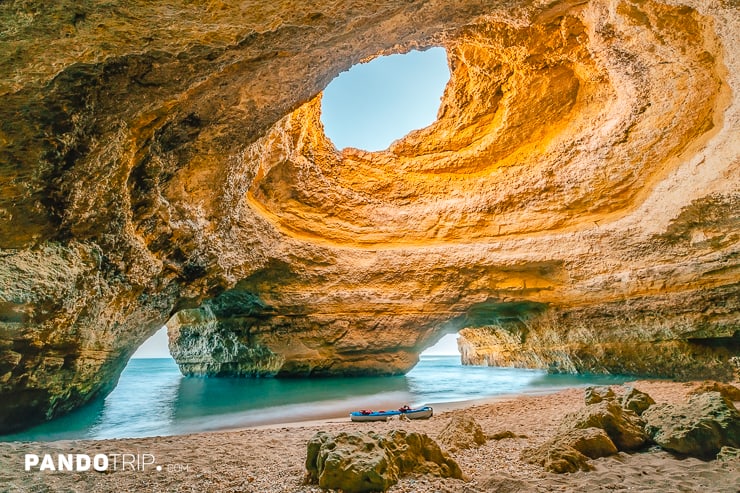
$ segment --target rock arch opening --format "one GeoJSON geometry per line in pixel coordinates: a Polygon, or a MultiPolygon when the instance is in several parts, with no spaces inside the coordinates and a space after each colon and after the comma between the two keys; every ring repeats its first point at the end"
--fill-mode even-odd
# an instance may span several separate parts
{"type": "Polygon", "coordinates": [[[349,147],[370,151],[378,151],[388,148],[391,143],[413,131],[428,126],[436,120],[444,90],[450,77],[445,48],[435,47],[422,51],[413,50],[407,53],[377,57],[366,63],[358,64],[336,77],[323,92],[321,107],[321,118],[327,138],[331,140],[338,149],[349,147]]]}

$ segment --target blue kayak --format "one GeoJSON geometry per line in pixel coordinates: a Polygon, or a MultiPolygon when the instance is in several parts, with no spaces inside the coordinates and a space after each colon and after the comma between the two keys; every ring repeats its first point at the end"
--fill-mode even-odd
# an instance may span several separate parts
{"type": "Polygon", "coordinates": [[[433,411],[432,407],[426,406],[419,408],[410,408],[406,406],[397,410],[391,410],[377,411],[363,410],[350,413],[351,421],[359,422],[382,421],[386,421],[394,417],[399,417],[402,415],[409,419],[427,419],[433,416],[433,411]]]}

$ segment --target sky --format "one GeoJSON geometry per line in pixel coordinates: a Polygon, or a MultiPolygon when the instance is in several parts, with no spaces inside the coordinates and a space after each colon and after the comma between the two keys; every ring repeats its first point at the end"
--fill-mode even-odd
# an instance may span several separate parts
{"type": "Polygon", "coordinates": [[[139,347],[132,357],[133,358],[166,358],[170,357],[168,346],[167,330],[166,327],[162,327],[152,336],[139,347]]]}
{"type": "MultiPolygon", "coordinates": [[[[339,149],[349,146],[371,151],[382,150],[412,130],[423,128],[435,121],[445,86],[450,76],[444,48],[432,48],[423,52],[413,51],[406,54],[379,57],[368,63],[356,65],[333,80],[325,90],[322,101],[322,120],[327,135],[339,149]]],[[[170,358],[166,330],[163,326],[137,350],[132,358],[170,358]]],[[[436,346],[428,350],[423,354],[458,354],[455,334],[445,335],[436,346]]]]}
{"type": "Polygon", "coordinates": [[[440,339],[437,344],[427,349],[422,353],[425,355],[458,355],[457,343],[458,333],[447,334],[440,339]]]}
{"type": "Polygon", "coordinates": [[[445,49],[437,47],[422,52],[414,50],[406,54],[379,57],[365,64],[358,64],[335,78],[324,91],[322,101],[322,120],[326,134],[338,149],[354,147],[369,151],[385,150],[393,141],[404,136],[412,130],[424,128],[436,120],[441,98],[450,76],[445,49]]]}

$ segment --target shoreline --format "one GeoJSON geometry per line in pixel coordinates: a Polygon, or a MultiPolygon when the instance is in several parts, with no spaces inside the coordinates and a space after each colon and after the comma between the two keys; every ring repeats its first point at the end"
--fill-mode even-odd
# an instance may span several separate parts
{"type": "MultiPolygon", "coordinates": [[[[582,389],[590,386],[585,384],[577,386],[554,388],[549,389],[497,395],[466,400],[434,402],[425,403],[418,406],[429,406],[433,408],[435,416],[449,412],[462,410],[473,407],[493,404],[515,400],[519,398],[531,396],[533,397],[550,395],[565,391],[582,389]]],[[[348,414],[338,414],[321,418],[306,420],[279,421],[272,423],[267,423],[253,426],[231,428],[227,427],[201,432],[206,433],[236,431],[242,431],[252,429],[268,429],[293,428],[307,426],[319,426],[323,424],[331,424],[352,423],[348,414]]],[[[389,422],[394,420],[389,418],[389,422]]]]}
{"type": "MultiPolygon", "coordinates": [[[[10,492],[41,491],[220,491],[319,493],[322,489],[304,483],[307,441],[318,431],[338,432],[369,431],[382,432],[398,429],[425,433],[435,440],[454,415],[464,413],[477,421],[490,439],[478,448],[449,452],[463,470],[466,480],[442,479],[431,476],[406,477],[387,491],[394,493],[430,493],[434,491],[481,493],[509,487],[508,491],[586,491],[611,490],[736,492],[740,490],[740,459],[727,462],[677,458],[663,451],[651,449],[631,454],[622,453],[593,461],[594,471],[558,475],[522,461],[520,457],[522,450],[540,445],[554,435],[564,415],[585,406],[582,387],[574,387],[552,393],[501,398],[479,402],[440,403],[429,420],[359,423],[344,419],[328,418],[306,422],[277,423],[255,427],[143,438],[92,440],[67,440],[52,442],[0,442],[0,481],[10,492]],[[129,470],[74,472],[24,471],[24,454],[151,454],[162,469],[129,470]],[[502,432],[511,432],[511,438],[492,439],[502,432]]],[[[639,380],[626,383],[650,394],[659,403],[685,402],[688,393],[700,383],[639,380]]]]}
{"type": "MultiPolygon", "coordinates": [[[[489,405],[516,400],[520,398],[545,396],[559,393],[565,391],[581,390],[591,386],[627,386],[634,385],[640,382],[668,382],[678,384],[687,383],[664,379],[636,379],[627,381],[620,384],[601,385],[591,384],[584,384],[561,387],[547,387],[540,389],[532,389],[520,392],[508,393],[476,398],[466,400],[431,402],[423,403],[416,407],[427,406],[433,407],[435,416],[445,413],[462,410],[473,407],[489,405]]],[[[278,421],[249,426],[226,427],[197,432],[165,436],[180,436],[198,433],[213,433],[233,431],[241,431],[253,429],[266,429],[297,428],[307,426],[319,426],[325,424],[332,424],[352,423],[348,413],[343,414],[338,413],[319,418],[302,420],[278,421]]]]}
{"type": "MultiPolygon", "coordinates": [[[[405,405],[416,407],[427,405],[434,407],[436,412],[531,395],[549,394],[568,388],[580,388],[590,385],[620,384],[635,377],[611,375],[551,375],[526,369],[521,376],[516,368],[492,368],[495,386],[491,388],[478,388],[475,382],[469,387],[459,373],[460,366],[444,363],[440,366],[444,382],[449,371],[450,382],[439,386],[429,380],[429,364],[425,367],[421,364],[426,359],[433,360],[454,358],[457,364],[460,359],[454,355],[434,355],[419,362],[420,375],[404,386],[393,385],[389,387],[374,383],[363,393],[356,390],[312,393],[308,392],[300,401],[287,392],[287,398],[252,406],[241,394],[231,405],[222,406],[219,402],[229,402],[231,395],[225,395],[223,388],[211,385],[212,401],[220,404],[210,409],[211,403],[197,396],[190,403],[187,396],[200,395],[201,389],[194,393],[191,385],[163,379],[158,385],[186,393],[185,412],[180,415],[177,394],[169,391],[167,405],[171,410],[149,404],[157,401],[157,394],[151,392],[133,397],[142,404],[133,408],[126,397],[136,385],[146,385],[140,368],[110,394],[105,403],[99,402],[96,417],[89,413],[90,406],[24,431],[0,437],[0,444],[14,441],[47,443],[62,440],[100,440],[162,436],[181,436],[198,433],[286,426],[292,427],[344,420],[349,421],[349,413],[361,409],[395,409],[405,405]],[[193,412],[194,406],[204,406],[202,411],[193,412]],[[111,416],[120,417],[116,422],[111,416]],[[412,392],[410,385],[417,386],[412,392]]],[[[242,385],[232,391],[252,393],[242,385]]],[[[488,371],[486,367],[473,367],[473,371],[488,371]]],[[[265,395],[272,395],[273,388],[264,389],[265,395]]],[[[277,396],[283,391],[279,386],[277,396]]],[[[178,370],[177,379],[182,378],[178,370]]]]}

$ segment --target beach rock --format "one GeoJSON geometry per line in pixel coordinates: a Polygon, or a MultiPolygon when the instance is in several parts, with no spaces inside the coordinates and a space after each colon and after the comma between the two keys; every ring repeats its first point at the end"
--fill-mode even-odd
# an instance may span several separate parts
{"type": "Polygon", "coordinates": [[[643,423],[640,417],[633,412],[625,409],[615,400],[610,400],[590,405],[574,413],[567,415],[561,423],[559,433],[565,433],[574,428],[584,429],[589,428],[599,428],[605,431],[619,451],[631,451],[641,449],[648,441],[648,437],[643,429],[643,423]]]}
{"type": "Polygon", "coordinates": [[[437,441],[449,451],[454,452],[454,451],[468,449],[482,445],[486,442],[486,437],[480,425],[470,416],[463,413],[453,415],[450,421],[440,433],[437,441]]]}
{"type": "MultiPolygon", "coordinates": [[[[477,340],[468,332],[460,341],[464,362],[573,371],[732,379],[739,345],[731,343],[740,321],[740,287],[736,277],[740,179],[736,156],[740,101],[737,10],[732,0],[554,1],[412,0],[281,2],[56,0],[51,2],[0,1],[0,403],[0,433],[57,417],[111,391],[135,349],[165,324],[170,328],[170,347],[183,374],[237,376],[395,375],[413,369],[421,352],[445,334],[464,329],[487,334],[477,340]],[[386,150],[337,149],[321,124],[322,92],[334,77],[365,60],[440,46],[446,50],[451,74],[434,122],[395,141],[386,150]]],[[[347,125],[366,119],[358,112],[347,125]]]]}
{"type": "Polygon", "coordinates": [[[395,430],[382,435],[371,432],[344,433],[331,434],[319,431],[307,444],[306,468],[308,481],[317,484],[322,488],[342,490],[346,493],[356,493],[378,491],[384,491],[397,482],[400,477],[410,474],[430,474],[435,476],[462,479],[462,472],[456,462],[444,454],[436,442],[424,434],[395,430]]]}
{"type": "Polygon", "coordinates": [[[733,404],[718,392],[710,392],[691,396],[686,404],[663,404],[653,406],[644,413],[642,417],[645,421],[645,429],[655,442],[665,450],[706,460],[715,458],[723,446],[740,448],[740,414],[733,404]]]}
{"type": "Polygon", "coordinates": [[[631,411],[640,416],[652,405],[656,402],[646,393],[640,391],[632,387],[628,387],[625,391],[624,395],[621,398],[621,404],[623,408],[631,411]]]}
{"type": "Polygon", "coordinates": [[[693,395],[709,392],[719,392],[724,397],[731,401],[735,402],[740,401],[740,389],[731,384],[727,383],[712,381],[704,381],[689,393],[693,395]]]}
{"type": "Polygon", "coordinates": [[[604,430],[598,428],[571,429],[560,433],[539,447],[525,450],[522,454],[522,458],[525,462],[542,465],[548,471],[557,473],[574,472],[578,470],[587,471],[593,469],[587,460],[614,455],[619,451],[604,430]]]}
{"type": "Polygon", "coordinates": [[[509,430],[505,430],[488,435],[488,438],[494,440],[498,440],[514,438],[526,438],[526,435],[518,435],[513,432],[509,430]]]}
{"type": "Polygon", "coordinates": [[[556,439],[562,443],[566,443],[573,448],[589,458],[594,459],[608,456],[616,454],[618,451],[615,445],[603,429],[595,428],[586,428],[580,429],[576,428],[556,436],[556,439]]]}
{"type": "Polygon", "coordinates": [[[584,394],[585,404],[588,405],[598,403],[604,400],[612,400],[616,397],[614,392],[611,387],[587,387],[584,394]]]}
{"type": "Polygon", "coordinates": [[[444,478],[463,479],[462,472],[458,464],[444,452],[436,442],[425,434],[405,431],[406,430],[394,430],[387,433],[384,438],[383,445],[388,451],[394,462],[398,464],[399,472],[401,476],[413,473],[418,474],[429,474],[444,478]]]}
{"type": "Polygon", "coordinates": [[[573,448],[566,445],[548,446],[543,446],[537,449],[523,450],[521,457],[523,461],[533,464],[537,464],[543,466],[546,471],[556,473],[567,473],[579,471],[589,471],[593,469],[587,457],[573,448]]]}
{"type": "Polygon", "coordinates": [[[382,439],[375,434],[343,433],[334,436],[320,432],[308,442],[306,466],[310,482],[317,483],[323,488],[339,489],[349,492],[359,492],[384,491],[398,480],[398,469],[391,463],[387,452],[382,446],[382,439]]]}

